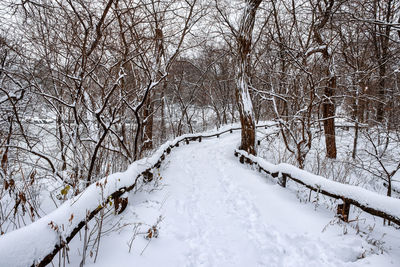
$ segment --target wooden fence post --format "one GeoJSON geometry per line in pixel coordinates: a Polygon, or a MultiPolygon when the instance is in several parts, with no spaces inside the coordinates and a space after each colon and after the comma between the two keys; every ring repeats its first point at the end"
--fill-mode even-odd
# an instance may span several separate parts
{"type": "Polygon", "coordinates": [[[128,202],[128,198],[121,197],[118,197],[114,198],[114,206],[115,212],[116,214],[120,214],[126,209],[128,202]]]}
{"type": "Polygon", "coordinates": [[[341,219],[345,222],[348,222],[349,217],[350,205],[344,198],[342,204],[338,204],[337,209],[337,213],[341,219]]]}
{"type": "Polygon", "coordinates": [[[287,179],[287,175],[284,173],[283,173],[279,176],[278,177],[278,183],[280,186],[285,188],[286,187],[287,179]]]}
{"type": "Polygon", "coordinates": [[[161,166],[161,160],[160,160],[156,163],[155,168],[160,168],[161,166]]]}
{"type": "Polygon", "coordinates": [[[142,173],[143,177],[143,182],[146,183],[151,182],[153,179],[153,172],[152,174],[151,170],[146,170],[146,171],[142,173]]]}

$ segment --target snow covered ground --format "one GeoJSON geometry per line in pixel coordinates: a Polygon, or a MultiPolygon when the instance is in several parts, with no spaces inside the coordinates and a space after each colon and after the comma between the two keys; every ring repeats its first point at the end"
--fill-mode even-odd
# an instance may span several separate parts
{"type": "MultiPolygon", "coordinates": [[[[86,261],[87,266],[188,266],[358,266],[400,266],[400,231],[390,227],[383,227],[381,220],[363,214],[359,223],[343,224],[335,219],[333,210],[326,209],[325,205],[315,205],[315,195],[311,202],[303,203],[296,197],[297,187],[289,184],[289,189],[283,189],[272,180],[245,166],[239,164],[233,153],[239,142],[240,134],[236,132],[217,139],[204,140],[174,149],[160,170],[157,190],[147,190],[130,194],[127,210],[120,215],[107,217],[104,227],[105,235],[101,238],[97,262],[93,264],[96,252],[90,249],[86,261]],[[162,221],[156,225],[159,233],[158,238],[145,239],[147,232],[157,221],[161,215],[162,221]]],[[[69,256],[71,266],[78,266],[81,260],[82,242],[78,236],[70,245],[69,256]]]]}

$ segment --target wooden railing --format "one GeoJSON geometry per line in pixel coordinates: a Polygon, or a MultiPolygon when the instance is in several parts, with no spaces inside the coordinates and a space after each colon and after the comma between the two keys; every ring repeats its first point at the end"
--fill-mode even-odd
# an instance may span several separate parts
{"type": "Polygon", "coordinates": [[[315,175],[291,165],[282,163],[277,165],[270,163],[259,157],[247,154],[244,150],[235,150],[235,156],[239,158],[240,162],[244,164],[248,164],[256,166],[260,172],[264,172],[273,177],[278,179],[278,184],[286,188],[287,179],[291,180],[321,194],[337,199],[341,199],[344,203],[338,205],[337,213],[343,220],[347,222],[349,218],[349,214],[350,206],[353,205],[370,214],[387,220],[395,223],[400,226],[400,199],[385,196],[359,187],[332,181],[320,176],[315,175]]]}

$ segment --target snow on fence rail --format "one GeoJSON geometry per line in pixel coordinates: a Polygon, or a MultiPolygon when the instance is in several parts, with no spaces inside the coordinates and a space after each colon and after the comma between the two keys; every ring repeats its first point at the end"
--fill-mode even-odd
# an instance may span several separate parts
{"type": "Polygon", "coordinates": [[[286,187],[286,182],[288,178],[298,183],[303,185],[312,190],[336,199],[343,199],[343,204],[338,205],[338,213],[344,221],[348,221],[348,218],[350,205],[353,205],[372,215],[377,216],[395,223],[400,226],[400,199],[385,196],[365,189],[360,187],[341,183],[329,180],[321,176],[315,175],[306,171],[289,164],[281,163],[276,165],[268,162],[262,158],[251,155],[244,151],[240,150],[235,150],[235,156],[240,157],[240,162],[258,166],[260,172],[263,171],[275,178],[278,178],[281,186],[286,187]]]}
{"type": "MultiPolygon", "coordinates": [[[[0,237],[0,266],[45,266],[50,263],[60,250],[65,247],[86,224],[91,220],[105,207],[113,200],[117,212],[117,209],[121,213],[127,204],[127,199],[123,197],[124,194],[141,185],[151,181],[153,177],[153,170],[160,167],[166,156],[174,147],[178,147],[180,143],[184,142],[188,145],[190,141],[197,141],[201,142],[204,138],[218,137],[223,134],[242,129],[239,127],[226,127],[220,131],[198,134],[189,134],[183,135],[165,143],[151,156],[134,162],[128,168],[125,172],[115,173],[92,184],[84,191],[78,195],[68,200],[52,212],[31,224],[1,236],[0,237]],[[122,207],[117,207],[117,203],[121,203],[122,207]]],[[[276,125],[273,123],[260,125],[256,128],[264,127],[266,128],[276,125]]]]}

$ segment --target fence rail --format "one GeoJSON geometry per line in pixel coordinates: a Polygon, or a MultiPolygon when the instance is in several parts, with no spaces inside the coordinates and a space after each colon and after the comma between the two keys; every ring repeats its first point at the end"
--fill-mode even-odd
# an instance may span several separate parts
{"type": "Polygon", "coordinates": [[[343,220],[347,222],[349,218],[349,211],[351,204],[370,214],[387,220],[395,223],[400,226],[400,199],[389,197],[355,186],[344,184],[329,180],[323,177],[315,175],[291,165],[282,163],[277,165],[270,163],[259,157],[253,156],[242,150],[235,150],[235,156],[239,158],[241,163],[245,164],[256,165],[259,171],[262,171],[280,180],[278,182],[282,187],[286,187],[287,178],[310,189],[311,190],[336,199],[341,199],[344,203],[338,205],[337,212],[343,220]]]}

